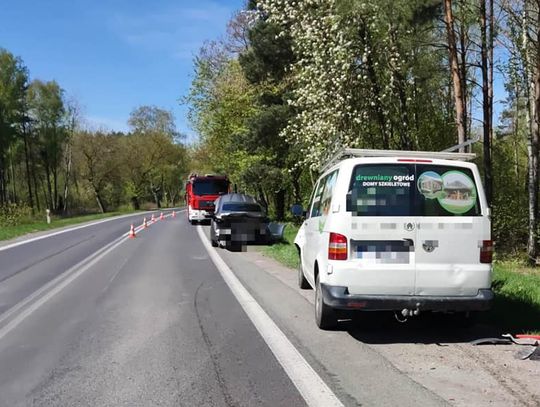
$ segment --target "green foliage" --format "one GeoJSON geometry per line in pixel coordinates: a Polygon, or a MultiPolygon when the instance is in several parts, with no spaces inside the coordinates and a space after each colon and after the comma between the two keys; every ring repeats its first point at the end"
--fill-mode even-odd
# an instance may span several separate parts
{"type": "Polygon", "coordinates": [[[296,269],[299,264],[299,258],[298,251],[294,244],[294,239],[298,231],[298,227],[292,224],[288,224],[285,229],[283,242],[279,242],[264,248],[263,253],[268,256],[273,258],[288,267],[296,269]]]}
{"type": "Polygon", "coordinates": [[[286,35],[281,35],[282,31],[279,26],[260,19],[249,32],[249,37],[250,47],[243,53],[239,57],[239,61],[246,76],[246,79],[252,83],[260,83],[268,81],[278,82],[285,77],[287,68],[294,60],[294,55],[291,48],[291,38],[286,35]]]}
{"type": "Polygon", "coordinates": [[[511,136],[496,142],[493,147],[493,155],[494,163],[493,172],[495,193],[492,205],[493,209],[492,223],[493,229],[493,236],[499,253],[511,255],[524,250],[527,239],[528,211],[527,200],[527,182],[525,146],[523,141],[511,136]]]}
{"type": "Polygon", "coordinates": [[[7,204],[0,207],[0,228],[3,228],[18,225],[26,221],[31,218],[32,213],[31,208],[25,206],[21,206],[13,204],[7,204]]]}
{"type": "Polygon", "coordinates": [[[531,332],[540,333],[540,275],[537,270],[533,269],[520,267],[515,264],[509,263],[500,263],[495,265],[493,283],[493,288],[496,296],[494,306],[492,311],[484,316],[488,321],[500,327],[505,329],[505,332],[515,332],[520,333],[531,332]]]}

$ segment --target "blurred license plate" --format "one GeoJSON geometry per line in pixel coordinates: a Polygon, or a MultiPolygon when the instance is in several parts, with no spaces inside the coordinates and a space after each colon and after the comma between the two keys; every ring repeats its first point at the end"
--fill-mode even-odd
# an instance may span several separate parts
{"type": "Polygon", "coordinates": [[[386,241],[359,241],[351,240],[351,249],[353,258],[365,260],[371,263],[382,264],[410,264],[410,253],[415,249],[411,242],[406,240],[386,241]]]}

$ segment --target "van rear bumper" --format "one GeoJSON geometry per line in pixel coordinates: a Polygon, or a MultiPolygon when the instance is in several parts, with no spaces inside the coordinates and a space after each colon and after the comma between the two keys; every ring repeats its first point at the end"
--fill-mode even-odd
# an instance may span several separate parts
{"type": "Polygon", "coordinates": [[[425,311],[481,311],[490,309],[494,296],[492,289],[479,289],[477,296],[416,296],[382,295],[352,295],[348,293],[347,287],[321,284],[321,289],[323,296],[324,303],[332,308],[346,310],[387,311],[393,311],[407,309],[425,311]]]}

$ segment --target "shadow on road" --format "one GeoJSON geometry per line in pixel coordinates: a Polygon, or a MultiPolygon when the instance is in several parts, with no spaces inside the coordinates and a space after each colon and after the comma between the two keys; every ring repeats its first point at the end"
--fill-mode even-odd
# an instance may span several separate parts
{"type": "Polygon", "coordinates": [[[381,313],[377,312],[349,314],[350,320],[340,322],[338,329],[346,331],[354,338],[365,343],[376,344],[407,343],[439,344],[450,343],[463,343],[482,338],[500,338],[502,334],[508,333],[515,334],[523,333],[540,332],[540,309],[531,302],[517,300],[513,298],[497,294],[492,310],[478,314],[472,321],[468,321],[454,315],[449,315],[433,313],[426,313],[410,319],[406,323],[401,323],[396,320],[393,313],[381,313]]]}
{"type": "Polygon", "coordinates": [[[430,344],[463,343],[486,337],[499,337],[504,332],[496,327],[479,323],[471,323],[453,315],[436,314],[426,313],[410,319],[404,323],[398,322],[392,313],[366,313],[364,314],[351,315],[351,320],[340,322],[338,329],[347,331],[352,337],[364,343],[373,344],[414,343],[430,344]]]}

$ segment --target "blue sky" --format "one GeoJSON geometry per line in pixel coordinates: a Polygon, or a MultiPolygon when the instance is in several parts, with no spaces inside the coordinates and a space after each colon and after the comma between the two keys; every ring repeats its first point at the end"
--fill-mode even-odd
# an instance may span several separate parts
{"type": "Polygon", "coordinates": [[[21,57],[29,69],[31,77],[46,80],[56,79],[65,90],[67,95],[75,97],[83,108],[83,113],[90,124],[114,130],[126,130],[130,111],[138,105],[156,105],[172,111],[176,116],[178,130],[193,136],[185,117],[187,111],[177,100],[188,91],[193,71],[193,57],[205,40],[215,39],[224,34],[227,20],[244,5],[244,0],[201,0],[197,1],[175,0],[93,0],[0,0],[0,46],[21,57]]]}
{"type": "MultiPolygon", "coordinates": [[[[56,79],[68,95],[78,100],[88,123],[93,127],[104,127],[111,130],[127,130],[127,120],[132,109],[141,105],[154,105],[173,111],[179,130],[188,135],[188,140],[194,140],[194,135],[186,120],[187,108],[179,104],[179,99],[188,92],[193,72],[193,57],[205,40],[213,40],[224,34],[226,25],[233,13],[243,7],[245,0],[202,0],[196,1],[176,0],[0,0],[0,45],[23,59],[30,71],[31,77],[46,80],[56,79]]],[[[500,74],[495,77],[495,124],[503,106],[501,102],[505,96],[500,74]]],[[[475,105],[474,114],[478,119],[481,113],[475,105]]]]}

